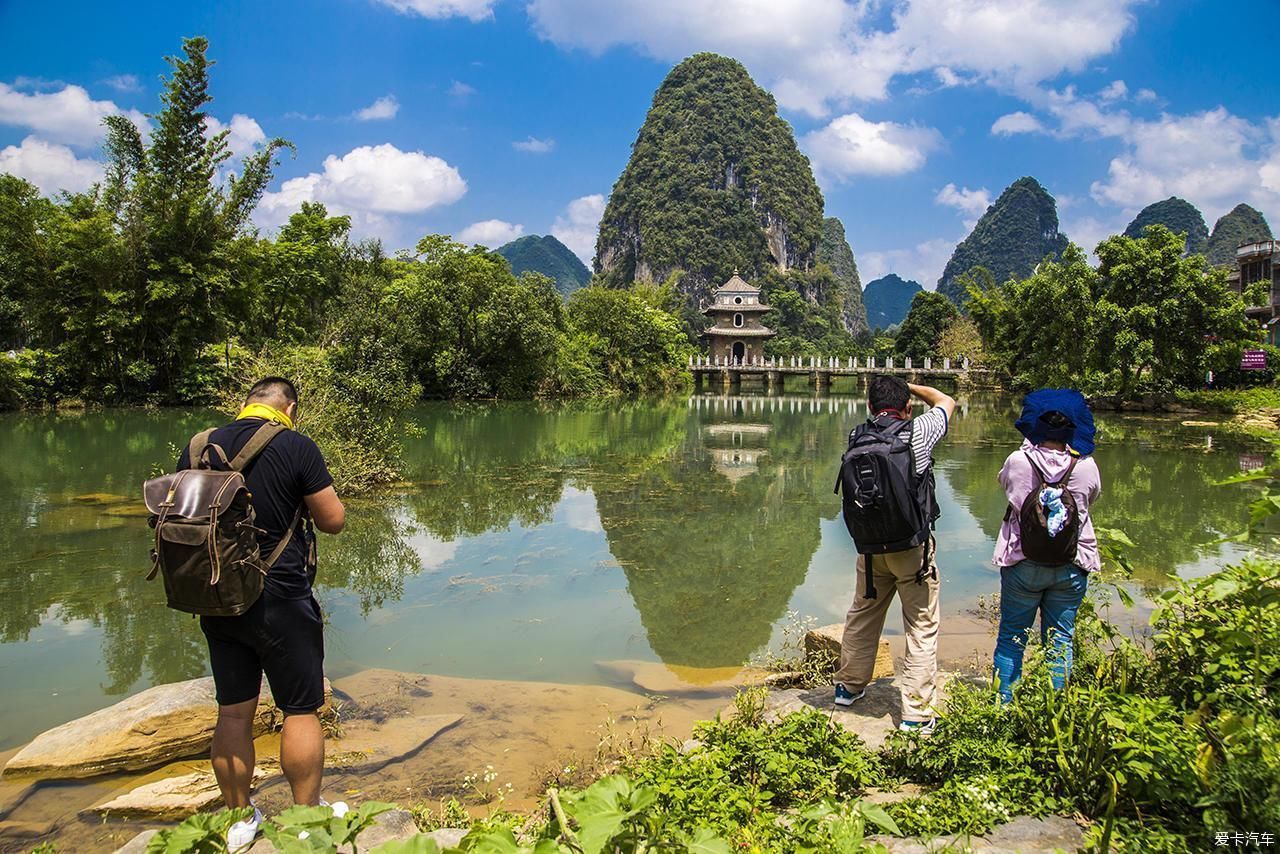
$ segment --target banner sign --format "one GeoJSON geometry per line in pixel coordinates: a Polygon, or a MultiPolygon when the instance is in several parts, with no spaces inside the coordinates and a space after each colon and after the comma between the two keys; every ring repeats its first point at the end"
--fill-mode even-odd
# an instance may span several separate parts
{"type": "Polygon", "coordinates": [[[1244,350],[1240,367],[1243,370],[1264,370],[1267,366],[1267,359],[1265,351],[1261,350],[1244,350]]]}

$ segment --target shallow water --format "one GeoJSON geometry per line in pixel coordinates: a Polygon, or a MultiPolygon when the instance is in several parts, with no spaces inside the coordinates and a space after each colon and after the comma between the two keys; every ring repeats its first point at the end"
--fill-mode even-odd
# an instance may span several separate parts
{"type": "MultiPolygon", "coordinates": [[[[696,396],[687,400],[586,403],[428,404],[413,411],[405,435],[408,488],[389,497],[352,502],[346,533],[322,540],[319,597],[328,616],[327,669],[334,679],[373,667],[474,678],[596,684],[610,681],[596,661],[639,658],[704,669],[740,664],[780,638],[794,611],[823,624],[840,620],[851,599],[853,553],[831,487],[848,429],[867,415],[865,401],[854,396],[696,396]]],[[[171,446],[212,422],[211,412],[132,411],[0,416],[0,750],[12,749],[44,730],[152,685],[206,674],[204,645],[194,619],[165,608],[160,583],[146,583],[148,528],[136,513],[139,483],[176,454],[171,446]]],[[[1209,428],[1184,427],[1174,419],[1102,416],[1098,456],[1105,492],[1094,513],[1099,523],[1124,529],[1139,546],[1132,554],[1138,592],[1156,590],[1173,576],[1203,573],[1241,548],[1214,543],[1241,526],[1249,487],[1210,484],[1264,460],[1263,450],[1209,428]]],[[[988,560],[1005,502],[994,475],[1015,441],[1012,401],[972,396],[962,407],[938,452],[939,550],[945,613],[954,621],[998,583],[988,560]]]]}

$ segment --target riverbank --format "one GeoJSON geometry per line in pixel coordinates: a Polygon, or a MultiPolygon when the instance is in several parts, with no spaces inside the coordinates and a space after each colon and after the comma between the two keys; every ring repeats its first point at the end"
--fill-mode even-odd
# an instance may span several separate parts
{"type": "MultiPolygon", "coordinates": [[[[720,714],[739,689],[774,681],[771,671],[756,667],[706,669],[663,665],[657,662],[613,661],[598,663],[612,686],[466,679],[374,669],[334,680],[325,719],[330,734],[325,789],[330,800],[395,802],[409,806],[428,830],[447,820],[469,823],[497,811],[514,816],[539,813],[547,786],[584,787],[627,763],[689,740],[699,723],[720,714]]],[[[167,826],[197,811],[216,809],[220,800],[206,758],[162,760],[164,750],[205,753],[215,711],[207,678],[172,686],[162,686],[38,737],[32,744],[0,754],[0,765],[9,765],[0,781],[0,851],[26,850],[47,841],[61,850],[114,850],[144,829],[167,826]],[[100,768],[119,768],[130,762],[142,764],[140,769],[64,780],[100,768]]],[[[262,717],[265,732],[257,739],[258,763],[255,801],[270,815],[289,806],[291,795],[277,765],[278,740],[268,699],[262,717]]],[[[979,620],[958,620],[940,650],[947,669],[964,670],[989,651],[990,634],[979,620]]],[[[880,739],[893,727],[892,708],[881,703],[862,734],[875,731],[880,739]]],[[[901,658],[903,639],[898,636],[885,639],[887,674],[901,658]]]]}

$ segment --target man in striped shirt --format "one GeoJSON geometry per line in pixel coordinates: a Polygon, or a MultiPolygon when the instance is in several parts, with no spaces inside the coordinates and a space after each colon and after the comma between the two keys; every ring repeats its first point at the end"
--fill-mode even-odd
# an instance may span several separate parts
{"type": "MultiPolygon", "coordinates": [[[[863,696],[872,675],[883,624],[895,591],[901,597],[906,649],[899,685],[902,695],[902,730],[930,734],[933,728],[937,670],[937,638],[940,614],[934,544],[930,535],[928,542],[907,550],[874,555],[870,589],[867,585],[866,556],[858,555],[854,602],[846,617],[839,670],[835,673],[835,705],[848,707],[863,696]]],[[[910,384],[891,376],[877,376],[868,384],[869,408],[874,422],[908,421],[914,474],[927,484],[927,502],[936,508],[933,492],[933,448],[946,435],[956,400],[932,387],[910,384]],[[911,397],[919,398],[929,409],[912,419],[911,397]]]]}

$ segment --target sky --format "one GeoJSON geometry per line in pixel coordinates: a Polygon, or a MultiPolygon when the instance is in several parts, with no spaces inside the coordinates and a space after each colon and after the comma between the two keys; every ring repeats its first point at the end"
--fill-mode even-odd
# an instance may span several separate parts
{"type": "Polygon", "coordinates": [[[1270,42],[1280,0],[764,0],[220,0],[216,3],[134,1],[122,7],[74,0],[55,4],[0,0],[0,170],[26,177],[47,193],[85,190],[102,175],[102,117],[123,112],[144,127],[158,107],[166,56],[180,53],[183,37],[206,36],[213,60],[210,114],[240,156],[276,136],[293,142],[254,218],[264,235],[276,229],[306,199],[351,217],[357,235],[379,237],[393,251],[434,232],[495,247],[522,234],[555,234],[590,265],[597,223],[659,84],[673,65],[694,52],[713,51],[737,58],[773,96],[815,168],[829,214],[843,221],[864,282],[893,271],[933,288],[955,245],[1005,187],[1025,174],[1036,177],[1057,199],[1062,232],[1087,249],[1124,226],[1144,205],[1177,194],[1201,208],[1209,226],[1239,202],[1251,203],[1280,226],[1280,82],[1270,42]]]}

